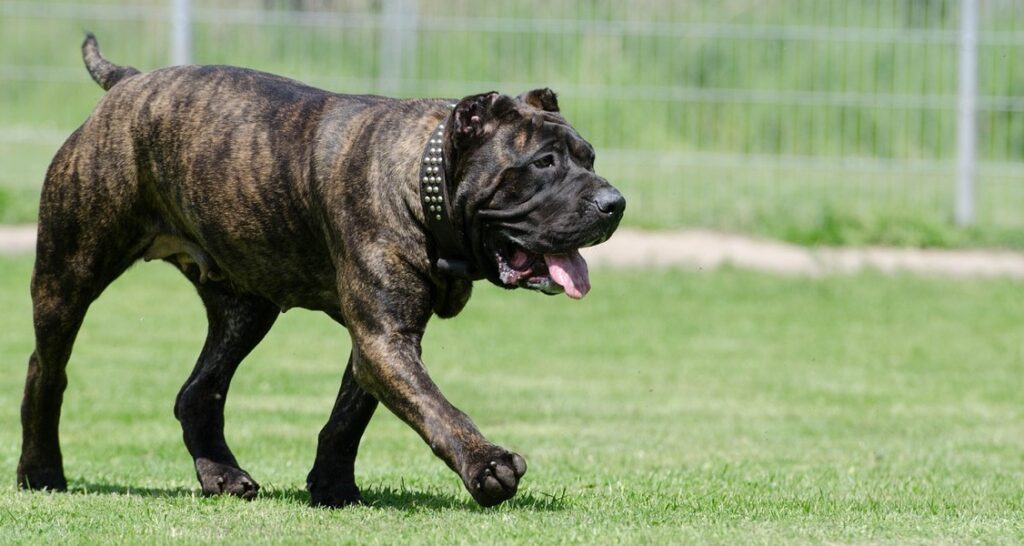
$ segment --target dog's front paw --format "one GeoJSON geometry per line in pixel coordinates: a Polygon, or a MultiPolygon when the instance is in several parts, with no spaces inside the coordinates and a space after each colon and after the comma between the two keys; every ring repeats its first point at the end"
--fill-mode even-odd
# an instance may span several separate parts
{"type": "Polygon", "coordinates": [[[201,484],[203,494],[209,496],[226,494],[240,497],[247,500],[253,499],[257,494],[260,487],[247,472],[239,468],[225,464],[217,463],[205,458],[200,458],[195,461],[197,476],[201,484]]]}
{"type": "Polygon", "coordinates": [[[519,455],[496,446],[492,446],[472,455],[463,479],[466,486],[472,496],[481,506],[488,507],[496,505],[510,498],[516,494],[520,480],[527,470],[526,461],[519,455]]]}

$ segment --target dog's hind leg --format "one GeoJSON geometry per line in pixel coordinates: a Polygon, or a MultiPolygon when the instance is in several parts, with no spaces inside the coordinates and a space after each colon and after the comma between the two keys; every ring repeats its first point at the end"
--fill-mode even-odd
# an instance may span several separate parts
{"type": "Polygon", "coordinates": [[[350,357],[335,404],[328,422],[320,432],[316,460],[307,478],[307,488],[310,492],[312,504],[318,506],[338,507],[361,502],[361,495],[354,479],[354,465],[360,440],[378,404],[377,400],[358,385],[353,376],[353,362],[357,356],[354,350],[350,357]]]}
{"type": "Polygon", "coordinates": [[[63,394],[67,383],[66,366],[77,334],[89,306],[107,286],[140,257],[144,245],[142,231],[133,218],[131,207],[119,207],[116,199],[106,199],[99,214],[89,206],[95,204],[97,174],[89,174],[91,164],[76,165],[72,156],[74,136],[55,159],[48,173],[41,201],[36,256],[31,285],[36,346],[29,360],[21,412],[23,440],[17,471],[17,483],[20,488],[66,490],[58,432],[63,394]]]}
{"type": "MultiPolygon", "coordinates": [[[[29,360],[21,412],[23,435],[22,451],[17,471],[17,482],[20,488],[66,490],[58,433],[63,394],[67,383],[66,366],[77,334],[89,306],[107,285],[131,265],[134,259],[124,256],[115,256],[103,261],[96,256],[79,255],[66,260],[54,260],[52,255],[40,251],[37,257],[32,282],[32,293],[36,347],[29,360]]],[[[41,232],[41,240],[47,236],[41,232]]]]}
{"type": "Polygon", "coordinates": [[[205,495],[229,494],[248,499],[254,498],[260,487],[246,471],[242,470],[227,444],[224,435],[224,407],[230,382],[239,364],[263,338],[275,321],[280,311],[277,307],[267,300],[257,296],[237,293],[224,283],[214,282],[200,282],[197,271],[190,271],[189,277],[195,285],[205,305],[209,324],[207,339],[192,373],[179,392],[174,411],[182,426],[185,444],[194,460],[197,477],[205,495]]]}

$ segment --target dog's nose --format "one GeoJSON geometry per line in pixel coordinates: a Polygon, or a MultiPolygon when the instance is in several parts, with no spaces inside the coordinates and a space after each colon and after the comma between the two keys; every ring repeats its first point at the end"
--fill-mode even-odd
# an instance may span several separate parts
{"type": "Polygon", "coordinates": [[[613,188],[609,187],[598,190],[594,197],[594,201],[598,209],[603,213],[611,215],[620,215],[624,210],[626,202],[621,193],[613,188]]]}

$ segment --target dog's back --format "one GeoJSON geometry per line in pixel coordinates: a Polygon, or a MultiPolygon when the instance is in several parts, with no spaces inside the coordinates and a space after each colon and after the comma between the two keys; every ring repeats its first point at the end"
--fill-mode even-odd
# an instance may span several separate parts
{"type": "Polygon", "coordinates": [[[336,312],[336,294],[323,290],[336,285],[336,274],[328,256],[321,213],[309,204],[323,201],[322,191],[346,193],[345,188],[325,188],[326,178],[341,169],[352,176],[332,178],[334,183],[352,184],[363,196],[351,200],[353,215],[358,208],[381,209],[370,201],[387,198],[361,184],[361,172],[374,162],[358,150],[347,150],[344,143],[368,140],[353,133],[366,130],[366,119],[383,121],[407,110],[413,120],[423,108],[415,101],[401,101],[377,96],[333,94],[284,77],[238,67],[215,65],[176,66],[145,72],[112,64],[102,57],[91,34],[83,45],[83,57],[90,74],[107,91],[83,126],[69,139],[50,167],[58,175],[46,177],[41,204],[40,218],[73,218],[94,204],[104,203],[110,213],[131,217],[124,238],[140,238],[142,248],[131,248],[139,257],[183,260],[201,265],[203,279],[212,271],[243,289],[277,292],[262,294],[285,308],[299,306],[336,312]],[[336,165],[337,157],[344,157],[349,165],[336,165]],[[160,243],[150,249],[146,240],[160,243]],[[286,271],[281,264],[297,264],[286,271]]]}

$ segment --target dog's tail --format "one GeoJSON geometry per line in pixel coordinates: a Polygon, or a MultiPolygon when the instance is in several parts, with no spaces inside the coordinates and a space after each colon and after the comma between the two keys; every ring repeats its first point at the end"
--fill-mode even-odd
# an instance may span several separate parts
{"type": "Polygon", "coordinates": [[[91,76],[104,90],[108,90],[123,79],[140,73],[140,71],[130,66],[119,66],[108,61],[100,54],[98,43],[95,37],[91,32],[87,32],[85,40],[82,45],[83,60],[91,76]]]}

